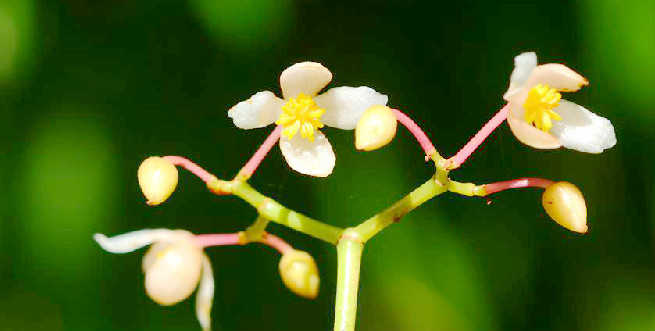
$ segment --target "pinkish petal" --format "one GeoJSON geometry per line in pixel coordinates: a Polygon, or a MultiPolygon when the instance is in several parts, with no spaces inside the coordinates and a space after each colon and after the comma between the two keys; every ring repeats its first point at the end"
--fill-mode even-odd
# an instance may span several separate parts
{"type": "Polygon", "coordinates": [[[541,149],[555,149],[561,147],[561,144],[557,138],[551,134],[540,130],[525,121],[524,114],[525,110],[522,106],[514,104],[510,104],[510,112],[508,116],[507,121],[512,132],[519,141],[534,148],[541,149]]]}
{"type": "Polygon", "coordinates": [[[579,90],[583,86],[588,85],[588,81],[581,75],[564,65],[555,63],[548,63],[536,67],[529,79],[525,87],[529,89],[538,84],[546,84],[553,88],[555,88],[559,91],[566,92],[571,92],[579,90]]]}
{"type": "Polygon", "coordinates": [[[299,93],[303,93],[311,97],[315,96],[332,80],[332,73],[320,63],[310,62],[303,62],[301,63],[297,63],[284,70],[280,76],[280,83],[284,98],[286,100],[297,97],[299,93]]]}

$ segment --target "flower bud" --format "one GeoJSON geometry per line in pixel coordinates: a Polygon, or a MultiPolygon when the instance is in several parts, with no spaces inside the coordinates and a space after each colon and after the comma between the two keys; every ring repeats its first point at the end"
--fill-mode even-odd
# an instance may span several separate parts
{"type": "Polygon", "coordinates": [[[282,279],[287,288],[298,295],[309,299],[313,299],[317,297],[320,283],[317,266],[314,260],[307,252],[293,250],[284,254],[279,263],[279,270],[282,279]]]}
{"type": "Polygon", "coordinates": [[[147,201],[147,205],[157,205],[165,201],[175,190],[178,180],[178,172],[176,167],[171,163],[160,157],[150,157],[143,161],[138,170],[138,179],[140,187],[147,201]]]}
{"type": "Polygon", "coordinates": [[[355,132],[355,147],[359,150],[369,151],[381,148],[390,142],[394,138],[397,127],[397,119],[389,107],[381,105],[375,105],[370,107],[364,112],[357,125],[355,132]]]}
{"type": "Polygon", "coordinates": [[[172,244],[159,242],[152,245],[148,252],[144,255],[142,266],[145,273],[145,286],[147,294],[156,302],[161,305],[172,305],[189,297],[197,286],[202,272],[203,258],[202,248],[191,243],[178,243],[172,244]]]}
{"type": "Polygon", "coordinates": [[[560,225],[572,231],[580,233],[586,233],[588,228],[586,223],[587,213],[585,201],[581,191],[573,184],[566,182],[557,182],[546,188],[542,197],[542,204],[548,215],[556,222],[560,225]]]}

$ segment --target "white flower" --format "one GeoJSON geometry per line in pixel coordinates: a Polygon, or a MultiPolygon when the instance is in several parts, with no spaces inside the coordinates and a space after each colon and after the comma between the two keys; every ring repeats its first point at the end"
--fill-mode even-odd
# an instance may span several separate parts
{"type": "Polygon", "coordinates": [[[127,253],[151,244],[151,248],[144,257],[142,266],[145,274],[145,285],[147,294],[156,302],[162,305],[172,305],[189,297],[194,289],[198,288],[196,296],[196,316],[204,330],[211,330],[210,315],[214,292],[213,274],[209,259],[203,252],[202,247],[196,244],[192,233],[182,230],[154,229],[145,229],[108,238],[102,234],[95,234],[94,239],[105,250],[112,253],[127,253]]]}
{"type": "Polygon", "coordinates": [[[239,103],[228,111],[228,115],[237,127],[244,129],[260,128],[275,123],[284,127],[280,140],[280,147],[283,155],[291,168],[300,173],[318,177],[325,177],[332,173],[335,163],[335,156],[331,145],[325,136],[318,129],[326,125],[346,130],[354,130],[365,109],[373,105],[386,105],[388,97],[368,87],[338,87],[330,89],[321,95],[316,96],[332,79],[332,73],[321,64],[313,62],[304,62],[295,64],[283,71],[279,78],[284,100],[277,97],[269,90],[257,93],[247,100],[239,103]]]}
{"type": "Polygon", "coordinates": [[[591,112],[583,107],[571,102],[561,99],[560,92],[573,92],[588,84],[586,79],[571,69],[561,64],[552,63],[537,65],[536,53],[530,52],[521,54],[514,59],[515,67],[510,79],[510,87],[503,97],[508,102],[509,110],[507,121],[512,131],[519,141],[527,145],[540,149],[554,149],[562,146],[567,148],[589,153],[599,153],[606,149],[613,147],[616,143],[614,129],[610,121],[591,112]]]}

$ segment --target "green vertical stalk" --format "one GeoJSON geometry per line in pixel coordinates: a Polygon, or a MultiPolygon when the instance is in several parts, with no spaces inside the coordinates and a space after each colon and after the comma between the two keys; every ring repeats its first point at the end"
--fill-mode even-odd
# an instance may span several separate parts
{"type": "Polygon", "coordinates": [[[355,328],[358,288],[360,276],[360,266],[362,253],[364,245],[355,233],[351,230],[346,230],[337,245],[338,265],[334,331],[353,331],[355,328]]]}

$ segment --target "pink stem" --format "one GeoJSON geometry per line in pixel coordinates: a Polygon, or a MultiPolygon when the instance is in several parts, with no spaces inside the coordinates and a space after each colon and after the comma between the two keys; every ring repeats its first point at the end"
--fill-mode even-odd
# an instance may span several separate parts
{"type": "Polygon", "coordinates": [[[203,234],[195,236],[195,240],[197,244],[203,247],[217,246],[238,245],[243,244],[240,240],[241,236],[237,233],[229,233],[225,234],[203,234]]]}
{"type": "Polygon", "coordinates": [[[283,128],[280,124],[275,129],[267,138],[251,158],[240,171],[239,174],[246,177],[245,179],[250,178],[260,164],[278,140],[279,140],[281,132],[283,128]]]}
{"type": "Polygon", "coordinates": [[[470,140],[457,154],[448,160],[449,165],[448,168],[453,169],[457,168],[463,164],[468,158],[484,141],[499,125],[505,121],[508,115],[509,109],[508,105],[506,105],[497,112],[470,140]]]}
{"type": "Polygon", "coordinates": [[[554,183],[553,181],[547,179],[537,178],[520,178],[520,179],[498,182],[484,185],[487,195],[510,189],[531,187],[546,188],[554,183]]]}
{"type": "Polygon", "coordinates": [[[409,130],[421,146],[427,156],[432,156],[436,151],[435,147],[427,136],[419,126],[410,118],[407,115],[396,109],[392,109],[393,112],[398,121],[409,130]]]}
{"type": "MultiPolygon", "coordinates": [[[[195,241],[199,246],[204,247],[218,246],[241,245],[247,244],[248,242],[240,232],[235,233],[217,234],[205,234],[195,235],[195,241]]],[[[293,247],[277,236],[264,232],[262,236],[262,240],[260,242],[277,250],[282,254],[286,253],[293,250],[293,247]]]]}
{"type": "Polygon", "coordinates": [[[264,233],[262,239],[262,243],[263,243],[278,250],[281,254],[284,254],[293,250],[293,247],[287,243],[282,239],[272,234],[268,233],[264,233]]]}
{"type": "Polygon", "coordinates": [[[177,166],[180,166],[186,169],[204,181],[208,184],[217,178],[193,162],[185,158],[178,156],[165,156],[162,158],[166,160],[177,166]]]}

